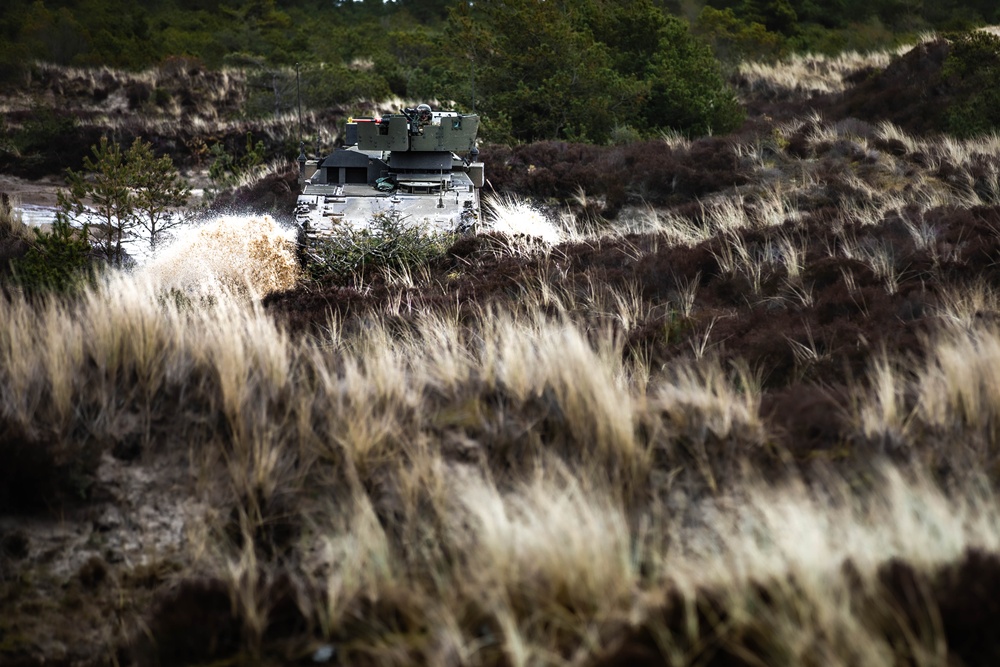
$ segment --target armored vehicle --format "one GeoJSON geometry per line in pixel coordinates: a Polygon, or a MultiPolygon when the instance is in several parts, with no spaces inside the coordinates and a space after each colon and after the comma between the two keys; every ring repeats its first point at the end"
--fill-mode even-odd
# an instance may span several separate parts
{"type": "Polygon", "coordinates": [[[484,182],[483,164],[477,161],[476,135],[479,125],[479,116],[451,111],[433,111],[429,105],[422,105],[378,118],[352,118],[347,122],[345,147],[316,160],[307,160],[303,152],[299,157],[300,192],[295,211],[296,220],[307,238],[328,235],[346,227],[364,229],[377,214],[398,213],[405,224],[423,225],[431,231],[462,232],[475,230],[481,216],[479,191],[484,182]]]}

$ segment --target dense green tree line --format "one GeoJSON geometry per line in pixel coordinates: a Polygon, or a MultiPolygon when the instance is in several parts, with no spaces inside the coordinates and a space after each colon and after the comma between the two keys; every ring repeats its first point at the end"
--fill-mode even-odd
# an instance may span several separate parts
{"type": "Polygon", "coordinates": [[[763,57],[794,51],[838,52],[847,49],[866,50],[932,30],[945,31],[965,30],[976,26],[1000,23],[1000,4],[992,0],[706,0],[694,19],[697,31],[711,40],[722,58],[763,57]]]}
{"type": "Polygon", "coordinates": [[[642,132],[669,128],[692,134],[730,131],[742,121],[742,113],[732,93],[727,90],[720,68],[706,45],[692,37],[683,21],[665,13],[649,0],[622,2],[615,0],[498,0],[483,4],[478,11],[453,14],[462,49],[483,92],[480,105],[493,120],[494,131],[519,140],[546,138],[586,139],[606,142],[616,129],[642,132]]]}
{"type": "Polygon", "coordinates": [[[292,110],[296,100],[294,66],[298,63],[303,100],[312,108],[349,105],[353,98],[446,99],[484,113],[492,138],[522,140],[551,138],[605,141],[671,129],[690,134],[727,131],[739,123],[742,114],[724,83],[724,68],[743,58],[773,58],[793,51],[880,47],[900,34],[1000,21],[1000,7],[992,0],[495,0],[471,3],[464,0],[26,0],[5,0],[0,11],[0,77],[13,82],[35,59],[66,65],[138,68],[157,65],[172,57],[184,57],[207,67],[238,66],[253,70],[256,94],[244,110],[249,116],[292,110]]]}
{"type": "MultiPolygon", "coordinates": [[[[150,0],[5,0],[0,8],[0,58],[5,65],[36,59],[67,65],[150,66],[169,56],[194,56],[211,66],[222,65],[231,54],[253,54],[275,64],[291,64],[310,54],[329,62],[388,55],[400,33],[414,33],[418,40],[428,32],[439,33],[451,12],[474,4],[474,12],[490,13],[496,2],[469,3],[463,0],[150,0]]],[[[660,0],[650,3],[663,13],[695,22],[723,14],[747,31],[759,29],[786,41],[793,49],[832,47],[851,38],[876,42],[884,36],[879,31],[896,33],[938,29],[959,29],[1000,20],[1000,4],[992,0],[660,0]]],[[[649,16],[646,3],[614,3],[638,26],[640,18],[649,16]]],[[[590,18],[590,25],[599,31],[602,26],[590,18]]],[[[611,43],[611,51],[623,45],[611,43]]]]}
{"type": "Polygon", "coordinates": [[[765,25],[767,29],[791,36],[800,33],[813,25],[828,28],[845,28],[853,24],[876,20],[891,30],[902,31],[931,28],[948,29],[966,28],[972,25],[1000,20],[1000,5],[993,0],[708,0],[708,6],[718,9],[731,9],[738,17],[765,25]]]}

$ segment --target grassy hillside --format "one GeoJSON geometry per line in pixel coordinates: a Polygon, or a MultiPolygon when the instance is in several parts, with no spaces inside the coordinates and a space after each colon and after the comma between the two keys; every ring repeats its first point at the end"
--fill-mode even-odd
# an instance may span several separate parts
{"type": "MultiPolygon", "coordinates": [[[[803,58],[744,69],[738,83],[753,117],[734,134],[692,140],[675,135],[603,147],[554,141],[485,149],[498,231],[459,239],[423,263],[305,279],[284,229],[263,215],[222,216],[200,227],[140,271],[106,274],[77,298],[31,301],[8,287],[0,306],[0,664],[131,664],[788,665],[993,664],[1000,650],[993,628],[1000,591],[998,395],[1000,174],[997,138],[932,134],[886,117],[920,101],[900,95],[847,116],[878,76],[917,87],[942,75],[932,42],[888,65],[889,56],[810,60],[811,80],[802,79],[803,58]]],[[[0,252],[15,253],[31,240],[12,209],[0,209],[0,252]]]]}

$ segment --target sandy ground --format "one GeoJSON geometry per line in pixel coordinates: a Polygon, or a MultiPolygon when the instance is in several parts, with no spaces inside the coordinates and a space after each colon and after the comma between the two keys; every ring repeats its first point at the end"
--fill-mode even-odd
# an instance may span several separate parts
{"type": "MultiPolygon", "coordinates": [[[[57,194],[59,190],[67,190],[67,184],[61,176],[47,176],[37,180],[30,180],[8,175],[0,174],[0,192],[9,195],[16,209],[20,209],[23,221],[30,226],[39,226],[44,228],[54,221],[58,201],[57,194]]],[[[188,204],[190,208],[196,206],[201,202],[205,188],[211,183],[205,170],[198,172],[181,173],[192,189],[188,204]]]]}
{"type": "MultiPolygon", "coordinates": [[[[55,207],[57,203],[57,191],[68,188],[66,182],[61,176],[47,176],[37,180],[29,180],[8,175],[0,174],[0,193],[5,193],[18,200],[19,204],[44,207],[55,207]]],[[[200,200],[205,188],[211,184],[206,170],[180,173],[192,188],[192,200],[200,200]]]]}
{"type": "Polygon", "coordinates": [[[22,205],[53,207],[57,205],[57,191],[66,188],[66,183],[62,178],[55,176],[48,176],[36,181],[32,181],[15,177],[0,174],[0,192],[5,193],[22,205]]]}

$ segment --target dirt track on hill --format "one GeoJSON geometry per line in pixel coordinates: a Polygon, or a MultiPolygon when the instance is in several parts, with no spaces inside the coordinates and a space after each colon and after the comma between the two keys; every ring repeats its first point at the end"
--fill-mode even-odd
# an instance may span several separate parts
{"type": "Polygon", "coordinates": [[[55,207],[57,203],[57,191],[65,188],[65,183],[61,178],[53,176],[47,177],[34,181],[12,176],[0,175],[0,192],[6,193],[12,200],[20,203],[38,206],[55,207]]]}

